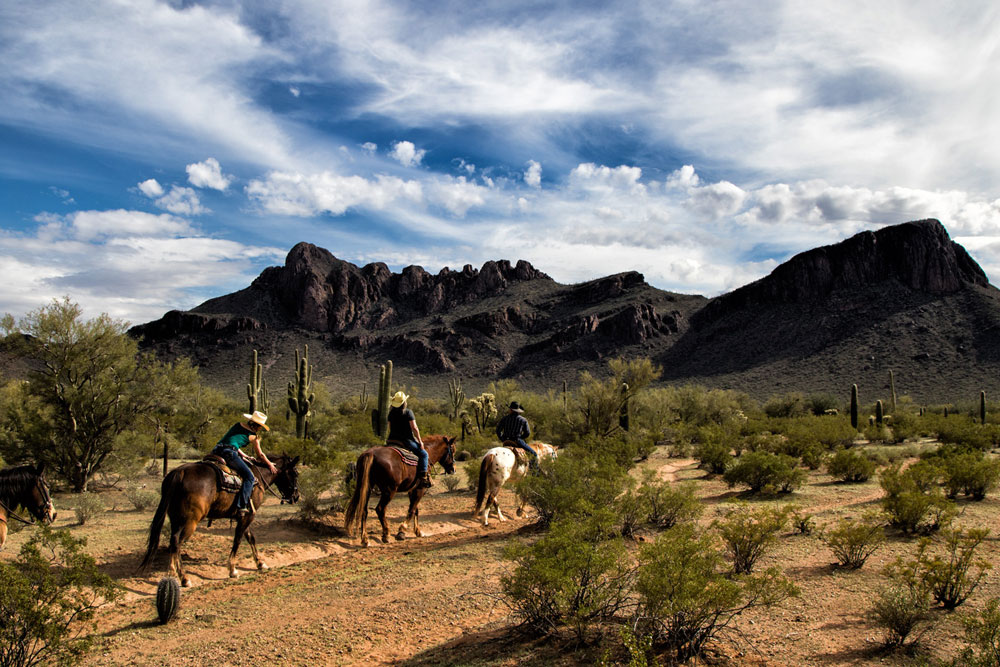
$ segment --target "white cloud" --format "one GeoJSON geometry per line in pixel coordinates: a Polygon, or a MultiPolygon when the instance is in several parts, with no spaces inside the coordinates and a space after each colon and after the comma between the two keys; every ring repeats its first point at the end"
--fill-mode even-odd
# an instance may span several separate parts
{"type": "Polygon", "coordinates": [[[727,181],[721,181],[710,185],[692,188],[686,204],[699,215],[712,220],[716,220],[735,215],[741,208],[746,198],[746,192],[737,186],[727,181]]]}
{"type": "Polygon", "coordinates": [[[433,203],[440,205],[449,211],[452,215],[460,217],[464,216],[470,208],[484,205],[486,188],[467,181],[465,177],[461,176],[456,179],[439,180],[428,186],[428,199],[433,203]]]}
{"type": "Polygon", "coordinates": [[[538,188],[541,184],[541,179],[542,169],[541,164],[531,159],[528,163],[528,168],[524,173],[524,182],[531,187],[538,188]]]}
{"type": "Polygon", "coordinates": [[[400,141],[394,143],[390,152],[389,156],[404,166],[409,167],[419,165],[426,153],[424,149],[417,150],[414,144],[408,141],[400,141]]]}
{"type": "Polygon", "coordinates": [[[363,151],[369,154],[374,154],[377,150],[377,144],[370,142],[366,142],[360,145],[363,151]]]}
{"type": "Polygon", "coordinates": [[[569,176],[569,182],[572,187],[585,190],[609,192],[617,190],[623,191],[633,194],[645,193],[645,186],[639,182],[642,172],[638,167],[622,165],[614,168],[590,163],[582,163],[573,169],[569,176]]]}
{"type": "Polygon", "coordinates": [[[289,86],[289,91],[294,97],[298,98],[301,94],[301,90],[297,87],[293,86],[289,86]]]}
{"type": "Polygon", "coordinates": [[[328,172],[309,175],[291,172],[271,172],[266,178],[252,180],[246,188],[247,195],[266,212],[270,213],[305,217],[327,213],[340,216],[350,208],[363,207],[380,210],[397,201],[418,202],[423,199],[422,185],[416,181],[405,181],[396,177],[380,175],[371,180],[356,176],[344,176],[328,172]]]}
{"type": "Polygon", "coordinates": [[[163,209],[179,215],[200,215],[210,211],[203,207],[197,194],[192,188],[181,187],[174,184],[169,192],[155,200],[156,206],[163,209]]]}
{"type": "Polygon", "coordinates": [[[196,187],[203,188],[209,188],[221,191],[225,191],[232,181],[232,176],[222,174],[220,163],[215,158],[209,157],[203,162],[190,164],[186,166],[186,170],[189,182],[196,187]]]}
{"type": "Polygon", "coordinates": [[[164,193],[164,191],[162,187],[156,179],[151,178],[139,183],[137,187],[141,190],[140,191],[148,197],[153,198],[161,197],[164,193]]]}

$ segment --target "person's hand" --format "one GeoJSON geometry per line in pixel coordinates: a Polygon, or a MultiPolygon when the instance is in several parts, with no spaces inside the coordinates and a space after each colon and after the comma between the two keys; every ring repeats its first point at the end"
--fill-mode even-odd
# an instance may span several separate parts
{"type": "Polygon", "coordinates": [[[268,466],[271,473],[276,475],[278,472],[277,468],[273,465],[273,463],[268,462],[268,466]]]}

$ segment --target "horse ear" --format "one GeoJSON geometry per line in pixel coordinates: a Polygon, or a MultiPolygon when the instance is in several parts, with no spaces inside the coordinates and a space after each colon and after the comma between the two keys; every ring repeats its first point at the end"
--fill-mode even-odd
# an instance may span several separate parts
{"type": "Polygon", "coordinates": [[[296,466],[300,459],[300,456],[296,456],[291,462],[290,466],[292,467],[296,466]]]}
{"type": "Polygon", "coordinates": [[[449,445],[454,445],[458,438],[457,437],[447,438],[446,436],[446,443],[449,445]]]}
{"type": "Polygon", "coordinates": [[[45,462],[41,462],[36,466],[35,473],[37,476],[41,476],[43,474],[45,467],[45,462]]]}

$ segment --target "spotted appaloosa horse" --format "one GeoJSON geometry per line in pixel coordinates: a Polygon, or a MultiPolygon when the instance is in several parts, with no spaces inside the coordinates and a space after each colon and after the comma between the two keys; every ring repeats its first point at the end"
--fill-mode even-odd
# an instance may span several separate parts
{"type": "MultiPolygon", "coordinates": [[[[385,513],[386,507],[398,491],[409,491],[410,504],[406,519],[402,522],[396,535],[396,540],[403,540],[407,523],[412,520],[414,534],[418,537],[422,536],[418,521],[419,513],[418,505],[425,492],[426,488],[417,488],[416,467],[404,464],[401,456],[393,447],[373,447],[360,455],[356,464],[357,482],[353,496],[345,513],[345,530],[352,538],[359,529],[361,547],[368,547],[368,538],[366,527],[369,499],[372,487],[379,487],[380,499],[375,511],[382,525],[382,542],[389,543],[389,528],[385,513]]],[[[448,474],[454,474],[455,438],[435,434],[422,437],[427,454],[429,467],[440,462],[448,474]]]]}
{"type": "Polygon", "coordinates": [[[0,551],[5,545],[7,534],[7,523],[12,518],[31,524],[36,520],[43,523],[51,524],[56,518],[47,483],[43,477],[44,463],[36,466],[26,465],[0,470],[0,551]],[[35,519],[26,520],[18,516],[16,511],[19,506],[25,508],[35,519]]]}
{"type": "MultiPolygon", "coordinates": [[[[488,450],[483,457],[480,467],[476,504],[473,514],[474,518],[479,517],[482,509],[481,519],[484,526],[488,526],[490,510],[495,509],[499,521],[506,521],[497,502],[497,497],[501,488],[509,481],[515,481],[524,477],[530,466],[530,454],[518,457],[512,448],[507,446],[499,446],[488,450]]],[[[548,443],[533,442],[529,445],[537,452],[539,460],[557,457],[557,449],[548,443]]],[[[523,516],[525,498],[519,496],[519,503],[516,511],[518,517],[523,516]]]]}
{"type": "MultiPolygon", "coordinates": [[[[218,490],[216,472],[210,464],[200,461],[182,465],[168,473],[161,485],[161,498],[150,526],[147,551],[139,568],[141,572],[148,571],[157,550],[164,519],[169,514],[171,529],[169,548],[170,560],[169,571],[180,579],[183,586],[190,586],[190,581],[181,566],[180,545],[194,533],[199,522],[205,518],[234,518],[236,523],[233,545],[228,561],[229,577],[238,577],[235,565],[237,551],[245,534],[258,569],[265,572],[269,567],[260,559],[253,533],[249,527],[255,517],[252,513],[234,517],[235,493],[218,490]]],[[[251,497],[254,506],[259,508],[263,501],[264,487],[276,486],[281,493],[282,500],[295,503],[298,499],[297,468],[299,458],[282,455],[271,459],[278,473],[273,475],[268,468],[251,459],[249,462],[256,478],[262,484],[255,484],[251,497]]]]}

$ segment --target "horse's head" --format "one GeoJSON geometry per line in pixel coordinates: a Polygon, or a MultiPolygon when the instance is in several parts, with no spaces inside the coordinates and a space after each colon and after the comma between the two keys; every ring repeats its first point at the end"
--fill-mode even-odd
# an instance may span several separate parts
{"type": "Polygon", "coordinates": [[[449,438],[445,435],[442,440],[446,445],[446,450],[440,461],[441,464],[447,474],[455,474],[455,443],[458,438],[449,438]]]}
{"type": "Polygon", "coordinates": [[[297,456],[293,458],[286,455],[282,455],[274,461],[275,467],[279,470],[273,482],[281,493],[281,502],[293,504],[299,501],[298,476],[297,464],[301,458],[297,456]]]}
{"type": "Polygon", "coordinates": [[[34,470],[35,480],[28,494],[28,498],[22,503],[38,521],[48,524],[54,522],[56,515],[50,494],[48,485],[43,476],[45,464],[41,462],[34,470]]]}

